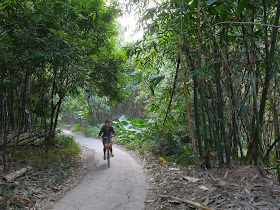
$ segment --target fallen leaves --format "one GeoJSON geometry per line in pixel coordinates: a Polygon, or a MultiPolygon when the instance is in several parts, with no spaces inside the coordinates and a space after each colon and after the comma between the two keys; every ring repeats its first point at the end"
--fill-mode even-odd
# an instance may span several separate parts
{"type": "Polygon", "coordinates": [[[199,181],[199,179],[192,177],[186,176],[182,178],[186,180],[187,180],[187,181],[195,183],[195,182],[199,181]]]}
{"type": "Polygon", "coordinates": [[[198,187],[200,188],[200,189],[204,191],[208,191],[211,190],[207,187],[202,185],[198,187]]]}
{"type": "Polygon", "coordinates": [[[31,207],[35,205],[34,204],[30,199],[18,196],[19,195],[10,195],[6,194],[3,196],[9,199],[7,200],[11,203],[9,204],[18,203],[25,204],[25,203],[31,206],[31,207]]]}
{"type": "MultiPolygon", "coordinates": [[[[6,182],[2,182],[0,185],[0,191],[4,192],[3,198],[0,195],[0,202],[4,202],[8,209],[16,209],[13,207],[20,205],[22,210],[25,206],[26,209],[48,209],[52,207],[53,203],[64,195],[67,191],[75,186],[83,177],[86,172],[85,168],[90,168],[94,163],[93,159],[94,157],[94,152],[82,146],[81,151],[81,155],[75,159],[67,161],[72,161],[71,164],[72,166],[68,168],[59,168],[55,172],[50,170],[48,171],[30,171],[29,169],[25,172],[21,174],[17,172],[11,173],[8,177],[16,178],[16,181],[14,178],[13,180],[9,179],[10,183],[6,182]],[[63,177],[56,177],[60,171],[63,177]],[[60,178],[59,180],[56,178],[60,178]]],[[[59,167],[63,167],[62,163],[59,167]]]]}
{"type": "Polygon", "coordinates": [[[194,208],[199,208],[182,201],[193,201],[199,203],[200,205],[210,209],[241,209],[280,209],[280,186],[276,181],[271,178],[262,176],[257,168],[253,166],[238,167],[231,169],[218,169],[199,171],[192,167],[181,167],[176,164],[164,162],[160,162],[156,159],[148,160],[146,158],[145,165],[146,174],[149,179],[149,186],[145,210],[156,209],[186,209],[186,205],[190,205],[194,208]]]}

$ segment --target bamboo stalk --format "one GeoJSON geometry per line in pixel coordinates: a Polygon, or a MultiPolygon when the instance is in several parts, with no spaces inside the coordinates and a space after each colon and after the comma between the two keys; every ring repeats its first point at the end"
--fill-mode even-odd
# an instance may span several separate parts
{"type": "Polygon", "coordinates": [[[182,53],[182,46],[181,37],[182,36],[178,35],[179,48],[179,52],[181,67],[181,71],[183,80],[184,90],[186,104],[187,118],[188,126],[192,141],[192,145],[194,157],[194,162],[197,168],[198,166],[199,168],[198,153],[197,155],[196,141],[194,137],[192,127],[190,113],[189,105],[188,100],[188,91],[186,83],[186,79],[184,71],[184,67],[182,53]]]}
{"type": "MultiPolygon", "coordinates": [[[[199,119],[200,119],[199,115],[198,106],[198,93],[197,95],[198,89],[197,91],[198,75],[196,74],[195,73],[193,77],[194,83],[194,108],[195,116],[196,134],[198,144],[198,148],[200,157],[204,156],[203,155],[202,143],[200,131],[200,123],[199,119]]],[[[198,13],[197,26],[198,34],[197,32],[198,44],[198,51],[196,55],[196,67],[197,71],[201,71],[201,36],[200,17],[200,0],[198,0],[198,13]]],[[[193,70],[195,70],[194,68],[193,70]]]]}

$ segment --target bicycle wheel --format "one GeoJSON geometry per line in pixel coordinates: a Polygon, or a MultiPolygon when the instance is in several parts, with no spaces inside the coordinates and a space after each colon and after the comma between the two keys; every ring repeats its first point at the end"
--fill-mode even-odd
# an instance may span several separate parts
{"type": "Polygon", "coordinates": [[[107,163],[109,169],[110,166],[110,155],[108,147],[106,150],[107,150],[107,163]]]}

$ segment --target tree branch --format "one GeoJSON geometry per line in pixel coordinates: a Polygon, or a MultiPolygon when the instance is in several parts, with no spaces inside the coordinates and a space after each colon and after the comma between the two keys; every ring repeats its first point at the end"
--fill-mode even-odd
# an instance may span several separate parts
{"type": "Polygon", "coordinates": [[[269,148],[266,153],[263,159],[263,161],[268,160],[269,155],[271,151],[276,144],[276,143],[280,141],[280,135],[269,148]]]}
{"type": "Polygon", "coordinates": [[[230,21],[223,21],[225,22],[220,22],[213,25],[213,26],[223,24],[235,24],[250,25],[258,25],[264,27],[262,26],[276,28],[280,28],[280,26],[274,25],[266,24],[251,22],[246,22],[230,21]]]}

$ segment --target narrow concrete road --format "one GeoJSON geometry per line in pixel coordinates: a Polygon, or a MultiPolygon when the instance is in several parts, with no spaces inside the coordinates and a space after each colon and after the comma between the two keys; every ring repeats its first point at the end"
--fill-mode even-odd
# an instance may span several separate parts
{"type": "Polygon", "coordinates": [[[76,209],[83,210],[137,210],[144,209],[144,203],[146,196],[147,183],[141,167],[129,154],[119,149],[113,147],[114,156],[111,160],[111,165],[109,169],[107,166],[107,162],[103,158],[103,146],[102,142],[95,139],[84,137],[80,135],[74,134],[67,130],[63,131],[68,135],[74,136],[77,142],[91,149],[94,149],[96,153],[95,160],[97,164],[85,177],[80,183],[55,205],[54,210],[72,210],[76,209]]]}

